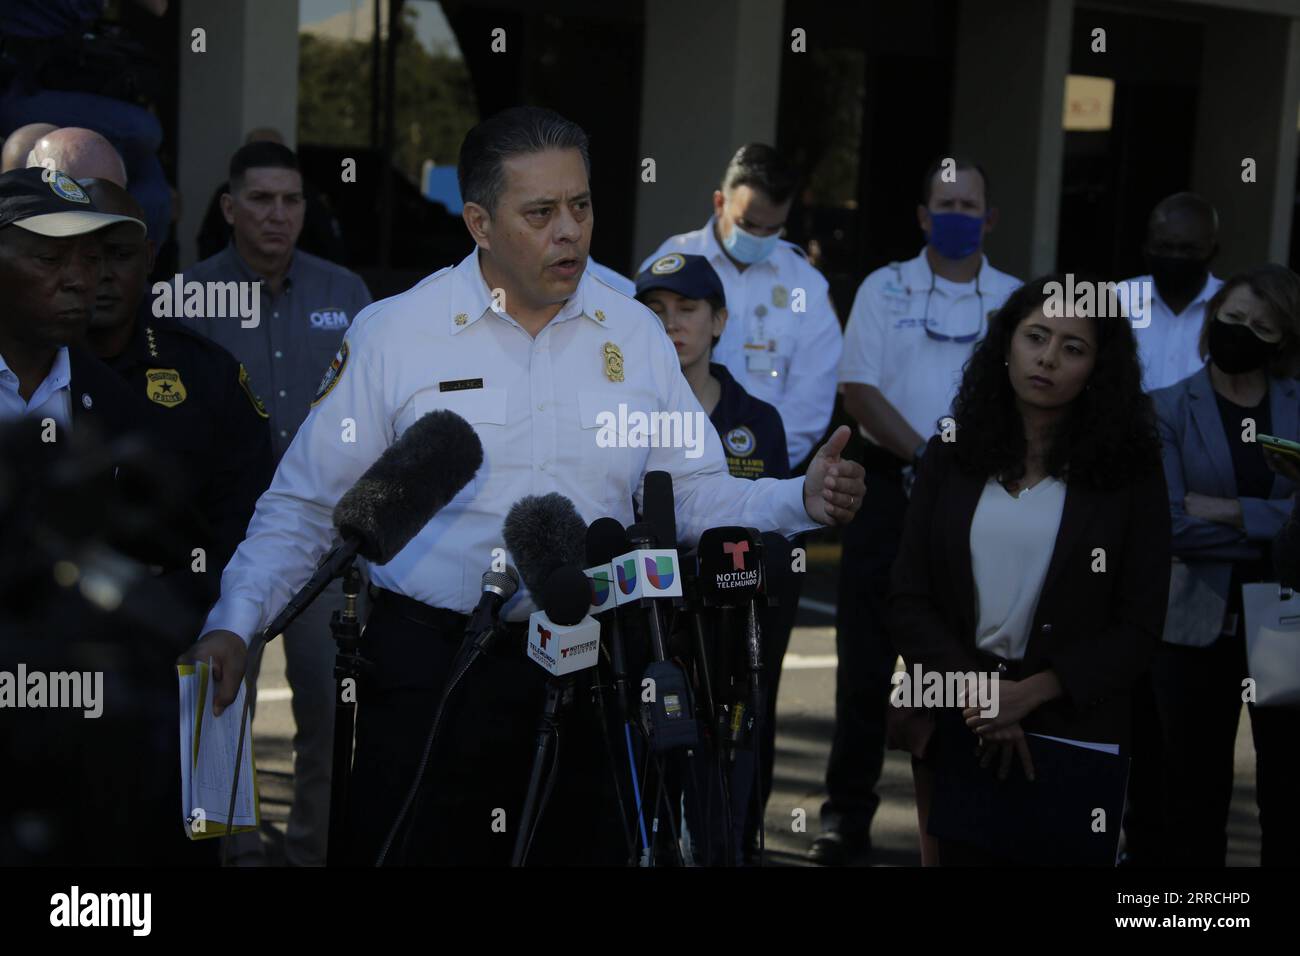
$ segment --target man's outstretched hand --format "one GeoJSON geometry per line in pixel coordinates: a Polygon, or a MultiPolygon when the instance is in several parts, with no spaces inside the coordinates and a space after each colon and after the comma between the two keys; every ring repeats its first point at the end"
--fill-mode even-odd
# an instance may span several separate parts
{"type": "Polygon", "coordinates": [[[865,470],[861,464],[841,458],[841,454],[851,436],[851,429],[843,424],[830,437],[810,462],[804,481],[804,501],[806,510],[812,519],[823,525],[847,525],[860,508],[865,490],[865,470]]]}
{"type": "Polygon", "coordinates": [[[247,649],[242,639],[234,632],[222,630],[213,630],[202,636],[199,641],[183,653],[178,659],[178,664],[191,664],[211,660],[213,668],[212,676],[218,682],[214,694],[213,717],[219,716],[235,699],[245,672],[247,649]]]}

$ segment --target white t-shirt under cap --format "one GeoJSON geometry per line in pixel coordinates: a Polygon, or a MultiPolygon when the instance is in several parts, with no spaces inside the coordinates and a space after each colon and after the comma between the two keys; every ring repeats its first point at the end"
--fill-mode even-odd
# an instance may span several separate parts
{"type": "Polygon", "coordinates": [[[988,480],[972,518],[970,533],[970,549],[977,608],[976,645],[983,651],[1006,661],[1023,659],[1040,593],[1051,561],[1065,501],[1066,483],[1048,476],[1015,498],[995,479],[988,480]]]}

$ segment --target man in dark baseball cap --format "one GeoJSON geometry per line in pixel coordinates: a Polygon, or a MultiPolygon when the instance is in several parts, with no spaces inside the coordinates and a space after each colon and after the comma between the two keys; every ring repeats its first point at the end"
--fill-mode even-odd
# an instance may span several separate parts
{"type": "Polygon", "coordinates": [[[118,223],[134,223],[143,233],[145,224],[132,217],[104,213],[96,209],[83,188],[63,171],[33,167],[0,174],[0,421],[30,414],[51,419],[59,429],[70,427],[82,418],[99,419],[101,429],[111,435],[129,431],[140,419],[134,410],[136,403],[123,395],[124,386],[114,373],[81,346],[93,311],[102,258],[96,231],[118,223]]]}

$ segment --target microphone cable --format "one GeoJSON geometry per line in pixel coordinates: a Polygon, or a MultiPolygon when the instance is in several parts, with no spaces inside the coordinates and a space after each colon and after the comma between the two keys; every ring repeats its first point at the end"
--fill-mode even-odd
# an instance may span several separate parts
{"type": "Polygon", "coordinates": [[[389,851],[415,801],[422,784],[447,704],[464,677],[490,641],[496,636],[499,626],[494,624],[489,632],[487,640],[471,644],[467,653],[462,647],[453,663],[454,670],[443,691],[431,725],[413,781],[396,818],[381,848],[375,863],[376,867],[383,866],[389,851]]]}

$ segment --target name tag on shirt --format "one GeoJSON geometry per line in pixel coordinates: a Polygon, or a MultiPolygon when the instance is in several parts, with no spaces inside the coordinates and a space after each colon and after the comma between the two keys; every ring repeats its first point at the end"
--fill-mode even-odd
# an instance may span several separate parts
{"type": "Polygon", "coordinates": [[[467,379],[439,382],[439,391],[444,392],[457,391],[483,388],[483,379],[478,378],[474,379],[467,379]]]}
{"type": "Polygon", "coordinates": [[[763,342],[757,342],[752,340],[746,342],[744,346],[747,370],[751,372],[769,372],[773,367],[773,354],[775,350],[775,343],[771,341],[763,342]]]}

